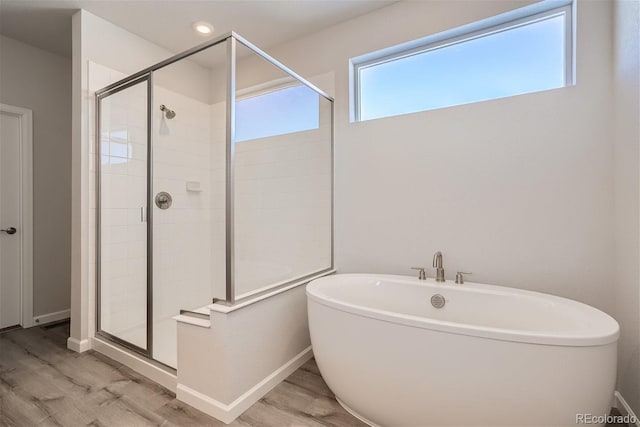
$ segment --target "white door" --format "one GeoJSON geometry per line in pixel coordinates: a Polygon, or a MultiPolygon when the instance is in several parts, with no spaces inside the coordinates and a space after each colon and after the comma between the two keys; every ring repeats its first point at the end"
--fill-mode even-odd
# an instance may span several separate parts
{"type": "Polygon", "coordinates": [[[20,182],[21,164],[20,147],[22,126],[20,116],[0,111],[0,230],[0,283],[0,329],[21,324],[21,257],[20,202],[20,182]]]}

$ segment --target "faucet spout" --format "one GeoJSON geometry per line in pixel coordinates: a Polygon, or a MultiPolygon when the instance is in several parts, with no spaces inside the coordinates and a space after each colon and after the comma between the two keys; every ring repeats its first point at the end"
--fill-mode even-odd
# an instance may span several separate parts
{"type": "Polygon", "coordinates": [[[433,261],[433,267],[436,268],[436,282],[445,282],[443,263],[442,256],[442,252],[438,251],[434,254],[433,261]]]}
{"type": "Polygon", "coordinates": [[[434,254],[433,261],[433,267],[436,268],[442,268],[442,253],[439,251],[438,251],[434,254]]]}

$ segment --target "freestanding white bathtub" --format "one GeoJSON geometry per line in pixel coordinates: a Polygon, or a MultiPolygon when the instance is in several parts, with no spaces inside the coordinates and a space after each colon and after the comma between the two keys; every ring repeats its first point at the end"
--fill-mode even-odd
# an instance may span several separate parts
{"type": "Polygon", "coordinates": [[[309,323],[314,354],[322,376],[345,409],[372,426],[400,427],[454,426],[576,426],[579,414],[604,415],[608,413],[615,385],[617,342],[620,328],[614,319],[593,307],[556,296],[504,287],[472,283],[458,285],[450,281],[437,284],[432,278],[425,281],[403,276],[340,274],[315,280],[307,286],[309,323]],[[436,293],[444,297],[445,307],[435,309],[430,300],[436,293]]]}

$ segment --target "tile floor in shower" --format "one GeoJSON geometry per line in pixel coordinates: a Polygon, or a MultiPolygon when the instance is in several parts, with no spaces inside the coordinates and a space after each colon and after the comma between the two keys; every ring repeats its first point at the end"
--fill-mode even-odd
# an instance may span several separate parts
{"type": "MultiPolygon", "coordinates": [[[[66,350],[66,341],[69,335],[68,322],[26,329],[17,329],[0,335],[0,426],[30,427],[35,426],[118,426],[135,427],[140,426],[187,427],[194,426],[221,427],[226,425],[175,399],[175,394],[140,375],[123,365],[93,351],[80,354],[66,350]]],[[[365,426],[340,406],[320,376],[315,362],[311,360],[295,372],[230,425],[249,427],[319,426],[365,426]]]]}

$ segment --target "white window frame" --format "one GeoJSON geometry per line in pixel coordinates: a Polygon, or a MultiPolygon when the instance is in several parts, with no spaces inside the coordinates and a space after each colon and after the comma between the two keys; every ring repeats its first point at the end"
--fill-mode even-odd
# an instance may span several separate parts
{"type": "Polygon", "coordinates": [[[449,30],[354,58],[350,59],[351,111],[351,122],[361,121],[361,99],[359,75],[361,70],[396,60],[480,38],[524,26],[561,15],[565,15],[565,72],[564,87],[575,84],[575,0],[546,0],[541,2],[449,30]]]}

